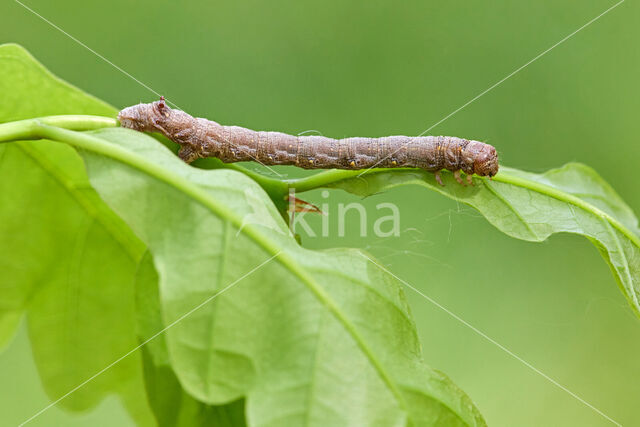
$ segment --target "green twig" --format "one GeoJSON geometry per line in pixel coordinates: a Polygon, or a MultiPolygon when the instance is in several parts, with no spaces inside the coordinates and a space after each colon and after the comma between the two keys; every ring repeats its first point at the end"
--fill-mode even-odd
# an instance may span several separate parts
{"type": "MultiPolygon", "coordinates": [[[[514,174],[510,174],[507,167],[506,170],[502,170],[492,179],[495,181],[527,189],[556,199],[578,207],[609,222],[612,226],[618,230],[637,246],[640,247],[640,237],[632,232],[615,218],[593,205],[573,195],[544,184],[534,181],[522,178],[514,174]]],[[[327,187],[331,184],[361,176],[384,173],[391,171],[414,171],[417,169],[407,168],[384,169],[371,169],[362,171],[356,170],[329,170],[308,177],[285,181],[289,187],[300,193],[323,187],[327,187]]]]}
{"type": "MultiPolygon", "coordinates": [[[[40,125],[48,125],[63,129],[78,131],[89,131],[119,126],[119,122],[115,118],[87,115],[59,115],[9,122],[0,124],[0,142],[34,139],[42,138],[33,131],[40,125]]],[[[286,183],[280,180],[268,177],[259,173],[249,170],[239,165],[224,163],[216,159],[201,159],[193,166],[209,169],[215,169],[224,168],[238,171],[248,176],[259,184],[267,193],[279,209],[285,208],[288,191],[288,187],[286,183]]]]}

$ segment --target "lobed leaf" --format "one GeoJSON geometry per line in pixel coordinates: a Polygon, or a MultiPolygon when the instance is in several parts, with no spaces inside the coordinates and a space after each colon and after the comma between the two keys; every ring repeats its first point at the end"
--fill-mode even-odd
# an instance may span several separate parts
{"type": "MultiPolygon", "coordinates": [[[[82,160],[70,146],[57,143],[22,142],[14,144],[0,144],[0,243],[0,341],[8,341],[24,312],[28,313],[28,328],[35,360],[46,392],[53,399],[60,397],[130,350],[138,342],[134,330],[133,277],[145,247],[104,203],[90,186],[82,160]]],[[[77,113],[115,115],[115,109],[54,77],[18,45],[0,45],[0,122],[54,114],[77,113]]],[[[147,425],[152,419],[146,402],[139,355],[133,355],[60,402],[67,409],[84,410],[96,406],[108,393],[117,393],[124,398],[124,404],[139,423],[147,425]]]]}
{"type": "MultiPolygon", "coordinates": [[[[299,247],[268,196],[254,181],[232,170],[199,170],[186,165],[153,138],[121,128],[95,131],[82,152],[92,184],[119,216],[125,220],[148,247],[158,273],[161,310],[170,362],[185,391],[207,404],[219,404],[245,397],[248,425],[396,425],[411,422],[417,425],[481,425],[485,423],[468,398],[445,377],[424,365],[417,336],[400,284],[356,250],[312,251],[299,247]],[[202,306],[207,297],[225,292],[202,306]]],[[[69,133],[55,132],[62,138],[69,133]]],[[[81,140],[69,142],[82,146],[81,140]]]]}

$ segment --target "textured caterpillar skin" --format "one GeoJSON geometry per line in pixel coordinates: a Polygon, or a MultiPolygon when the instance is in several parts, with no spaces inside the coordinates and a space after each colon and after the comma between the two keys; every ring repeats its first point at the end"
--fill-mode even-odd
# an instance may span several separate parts
{"type": "Polygon", "coordinates": [[[266,165],[293,165],[307,169],[349,169],[413,167],[435,172],[445,169],[456,172],[456,179],[460,181],[459,170],[466,173],[492,177],[498,172],[498,156],[493,146],[477,141],[445,136],[426,136],[422,137],[392,136],[376,138],[357,137],[340,139],[334,139],[321,136],[295,136],[277,132],[257,131],[235,126],[225,126],[203,118],[195,118],[180,110],[172,109],[162,100],[147,104],[140,104],[126,108],[117,115],[121,126],[139,131],[160,132],[181,146],[179,156],[188,163],[200,157],[216,157],[225,163],[245,161],[258,161],[266,165]]]}

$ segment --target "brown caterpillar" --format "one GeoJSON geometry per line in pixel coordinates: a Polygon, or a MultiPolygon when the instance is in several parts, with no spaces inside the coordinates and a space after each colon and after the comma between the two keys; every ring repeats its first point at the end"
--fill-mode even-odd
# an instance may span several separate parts
{"type": "Polygon", "coordinates": [[[443,186],[439,173],[443,168],[453,172],[457,181],[464,185],[459,172],[464,171],[470,184],[472,174],[493,177],[498,171],[498,155],[493,146],[477,141],[445,136],[426,136],[422,137],[392,136],[376,138],[357,137],[340,139],[334,139],[321,136],[294,136],[278,132],[255,131],[237,126],[225,126],[203,118],[195,118],[182,111],[169,108],[162,96],[159,101],[147,104],[140,104],[123,109],[118,116],[121,126],[140,131],[159,132],[180,145],[179,157],[188,163],[200,157],[216,157],[225,163],[245,161],[257,161],[267,165],[293,165],[307,169],[329,168],[348,169],[415,167],[435,173],[436,180],[443,186]]]}

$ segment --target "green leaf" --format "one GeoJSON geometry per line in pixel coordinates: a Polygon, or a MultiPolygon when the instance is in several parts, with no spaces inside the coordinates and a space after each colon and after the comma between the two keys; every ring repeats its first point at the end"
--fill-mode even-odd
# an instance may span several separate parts
{"type": "Polygon", "coordinates": [[[23,48],[15,44],[2,44],[0,48],[0,91],[2,98],[0,105],[0,123],[5,122],[57,114],[89,114],[115,117],[118,112],[115,108],[67,83],[53,75],[23,48]]]}
{"type": "MultiPolygon", "coordinates": [[[[74,388],[137,345],[134,311],[133,277],[145,247],[104,203],[90,186],[82,160],[72,148],[59,143],[22,142],[0,145],[0,192],[3,201],[0,211],[0,340],[8,340],[23,313],[27,311],[28,327],[35,359],[45,390],[52,399],[56,399],[74,388]]],[[[0,122],[51,114],[76,113],[115,115],[115,109],[54,77],[18,45],[2,45],[0,49],[0,122]]],[[[152,419],[144,395],[140,354],[133,354],[59,403],[68,409],[83,410],[96,406],[108,393],[120,393],[128,409],[139,423],[146,424],[152,419]]]]}
{"type": "Polygon", "coordinates": [[[163,334],[157,334],[164,328],[159,309],[160,305],[157,274],[153,266],[151,257],[148,252],[138,271],[136,287],[136,299],[138,326],[138,333],[140,340],[144,345],[141,349],[143,356],[146,389],[148,398],[159,426],[176,426],[193,427],[197,426],[240,427],[245,426],[244,411],[244,400],[239,400],[226,405],[208,405],[196,400],[184,391],[173,371],[166,346],[166,341],[163,334]]]}
{"type": "Polygon", "coordinates": [[[633,212],[607,183],[592,169],[584,165],[572,163],[542,174],[534,174],[503,167],[493,180],[474,178],[475,186],[464,187],[458,184],[450,173],[443,173],[444,187],[437,184],[433,174],[418,170],[396,170],[382,169],[365,171],[329,171],[304,179],[289,182],[290,186],[302,191],[320,187],[339,188],[357,195],[366,196],[403,185],[418,185],[438,192],[475,208],[494,226],[508,235],[523,240],[541,242],[554,233],[566,232],[583,235],[591,240],[609,264],[622,292],[636,314],[640,317],[640,232],[637,218],[633,212]]]}
{"type": "Polygon", "coordinates": [[[405,425],[485,425],[469,398],[443,375],[427,367],[422,361],[421,350],[401,285],[357,250],[312,251],[299,247],[263,189],[243,174],[229,170],[200,170],[184,164],[165,147],[149,136],[121,128],[96,131],[89,135],[43,125],[33,127],[35,134],[77,146],[86,160],[91,183],[101,196],[132,228],[150,250],[160,279],[159,288],[162,318],[171,366],[185,390],[197,399],[210,404],[226,403],[245,396],[248,425],[405,425]]]}

